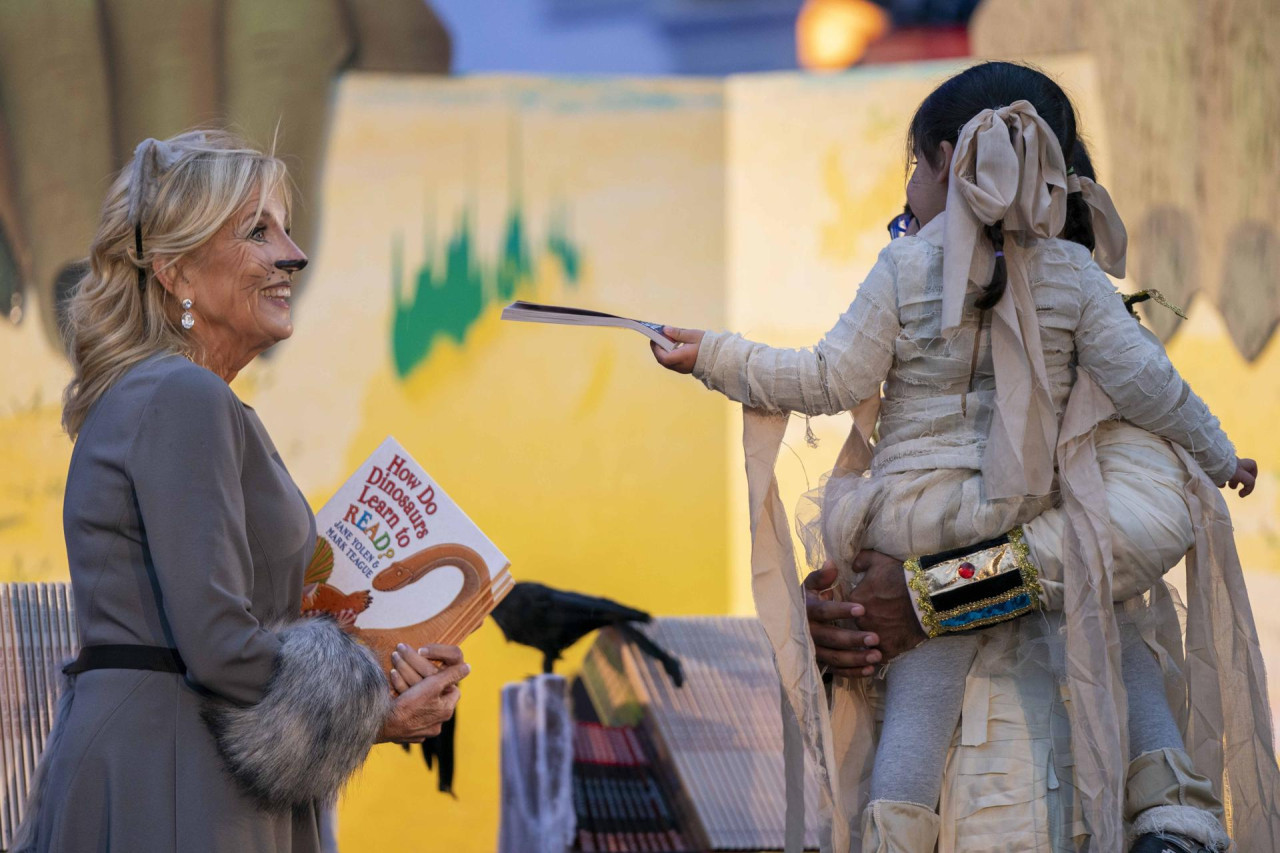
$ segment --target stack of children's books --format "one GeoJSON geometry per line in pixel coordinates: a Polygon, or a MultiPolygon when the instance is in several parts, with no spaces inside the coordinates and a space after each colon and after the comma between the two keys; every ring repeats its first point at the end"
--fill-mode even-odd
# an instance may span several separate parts
{"type": "Polygon", "coordinates": [[[27,805],[27,796],[38,761],[48,739],[61,689],[60,667],[77,653],[78,642],[69,586],[61,583],[0,583],[0,777],[0,850],[6,850],[27,805]]]}
{"type": "Polygon", "coordinates": [[[590,853],[597,851],[651,851],[655,853],[683,853],[700,849],[681,830],[669,781],[652,761],[652,747],[646,743],[647,736],[639,727],[629,726],[610,727],[588,722],[575,723],[573,782],[577,828],[574,849],[590,853]]]}
{"type": "MultiPolygon", "coordinates": [[[[676,686],[662,665],[613,628],[600,631],[582,666],[581,683],[590,711],[606,726],[637,726],[660,780],[670,779],[670,808],[679,818],[676,826],[695,849],[709,851],[759,851],[784,849],[785,834],[784,776],[779,688],[770,645],[757,619],[732,617],[663,617],[644,627],[651,640],[680,660],[684,675],[683,686],[676,686]]],[[[821,834],[816,809],[807,811],[803,848],[817,850],[821,834]]],[[[812,772],[805,779],[805,800],[816,803],[818,791],[812,772]]]]}

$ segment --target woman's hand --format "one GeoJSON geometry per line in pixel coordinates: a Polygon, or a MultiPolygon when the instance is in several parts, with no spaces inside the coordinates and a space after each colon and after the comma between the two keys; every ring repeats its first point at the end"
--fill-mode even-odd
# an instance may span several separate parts
{"type": "Polygon", "coordinates": [[[401,642],[391,656],[393,667],[388,676],[395,696],[402,694],[425,678],[434,674],[444,667],[458,665],[464,662],[461,649],[454,645],[432,644],[415,651],[401,642]]]}
{"type": "Polygon", "coordinates": [[[1232,489],[1239,489],[1239,496],[1243,498],[1248,496],[1254,490],[1258,469],[1256,461],[1252,459],[1241,458],[1233,475],[1228,482],[1228,487],[1232,489]]]}
{"type": "Polygon", "coordinates": [[[676,349],[669,351],[664,350],[654,342],[650,343],[651,349],[659,364],[677,373],[688,374],[692,372],[698,356],[699,346],[704,334],[704,330],[682,329],[664,325],[663,334],[680,344],[676,349]]]}
{"type": "Polygon", "coordinates": [[[810,573],[803,582],[809,629],[814,642],[818,664],[833,674],[849,677],[865,677],[874,674],[874,665],[882,659],[882,653],[874,648],[880,640],[874,633],[839,627],[836,623],[863,616],[866,610],[862,605],[829,600],[822,594],[836,581],[837,571],[834,563],[828,562],[821,570],[810,573]]]}
{"type": "Polygon", "coordinates": [[[397,651],[391,678],[393,686],[399,694],[383,726],[378,740],[402,743],[420,743],[426,738],[439,734],[443,722],[451,718],[460,696],[459,682],[469,674],[471,668],[463,660],[459,649],[449,646],[429,646],[416,652],[401,645],[397,651]],[[443,665],[437,668],[428,658],[440,660],[443,665]],[[409,685],[409,680],[417,678],[415,682],[409,685]]]}

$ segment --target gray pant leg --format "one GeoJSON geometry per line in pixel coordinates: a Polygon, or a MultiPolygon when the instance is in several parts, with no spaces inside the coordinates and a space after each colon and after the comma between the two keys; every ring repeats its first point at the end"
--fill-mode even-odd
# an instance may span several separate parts
{"type": "MultiPolygon", "coordinates": [[[[965,680],[976,649],[977,635],[959,634],[933,639],[893,662],[888,671],[885,704],[885,717],[871,781],[871,798],[910,802],[936,809],[946,756],[960,716],[965,680]]],[[[1145,645],[1137,628],[1119,613],[1122,648],[1121,672],[1129,701],[1130,759],[1157,749],[1184,750],[1181,735],[1166,698],[1162,673],[1153,652],[1145,645]]]]}
{"type": "Polygon", "coordinates": [[[1131,760],[1145,753],[1164,748],[1185,750],[1181,734],[1168,703],[1164,687],[1164,679],[1154,652],[1144,643],[1137,628],[1123,613],[1117,612],[1121,643],[1121,673],[1128,701],[1129,755],[1131,760]]]}
{"type": "Polygon", "coordinates": [[[959,720],[966,678],[975,655],[978,638],[976,634],[955,634],[932,639],[894,661],[888,669],[883,726],[877,749],[871,783],[870,799],[909,802],[936,810],[939,799],[946,756],[959,720]]]}

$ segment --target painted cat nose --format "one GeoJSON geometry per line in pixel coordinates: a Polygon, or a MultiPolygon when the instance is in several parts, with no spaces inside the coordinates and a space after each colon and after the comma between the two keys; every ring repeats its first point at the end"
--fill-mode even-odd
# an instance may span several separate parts
{"type": "Polygon", "coordinates": [[[275,262],[274,266],[280,270],[292,273],[298,272],[305,268],[308,263],[308,259],[303,258],[298,259],[282,260],[275,262]]]}

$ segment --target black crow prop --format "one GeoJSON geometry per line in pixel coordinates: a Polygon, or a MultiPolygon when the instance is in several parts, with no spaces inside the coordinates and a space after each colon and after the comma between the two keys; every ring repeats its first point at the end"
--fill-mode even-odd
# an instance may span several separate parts
{"type": "Polygon", "coordinates": [[[649,614],[608,599],[555,589],[533,582],[518,582],[502,602],[492,611],[492,615],[508,641],[530,646],[543,653],[543,671],[549,673],[565,649],[590,632],[608,626],[614,626],[641,650],[659,662],[677,687],[683,685],[683,676],[679,661],[634,627],[632,623],[648,623],[651,618],[649,614]]]}

